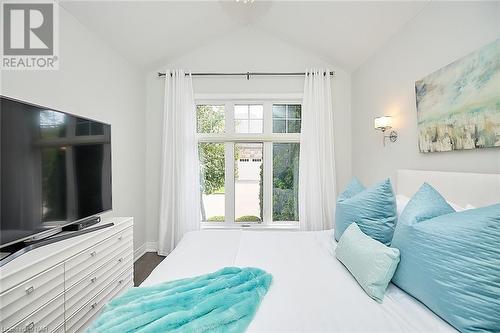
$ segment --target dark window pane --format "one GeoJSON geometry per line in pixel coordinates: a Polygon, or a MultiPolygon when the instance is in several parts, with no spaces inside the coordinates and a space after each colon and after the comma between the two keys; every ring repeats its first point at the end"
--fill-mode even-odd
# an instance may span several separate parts
{"type": "Polygon", "coordinates": [[[300,133],[301,127],[301,105],[299,104],[284,105],[280,104],[273,104],[273,133],[300,133]]]}
{"type": "Polygon", "coordinates": [[[67,203],[66,162],[66,148],[64,147],[41,148],[41,165],[42,187],[42,222],[57,221],[65,221],[67,218],[67,203]]]}
{"type": "Polygon", "coordinates": [[[104,133],[104,124],[95,122],[91,122],[91,135],[103,135],[104,133]]]}
{"type": "Polygon", "coordinates": [[[286,116],[286,105],[273,105],[273,118],[285,118],[286,116]]]}
{"type": "Polygon", "coordinates": [[[273,221],[298,221],[298,190],[299,168],[299,155],[300,143],[273,143],[273,221]]]}
{"type": "Polygon", "coordinates": [[[288,133],[300,133],[301,131],[301,121],[299,120],[288,120],[288,133]]]}
{"type": "Polygon", "coordinates": [[[273,133],[286,133],[286,120],[274,120],[273,123],[273,133]]]}
{"type": "Polygon", "coordinates": [[[75,135],[78,136],[100,135],[104,135],[104,127],[102,123],[98,123],[90,120],[82,119],[77,119],[76,122],[75,135]]]}
{"type": "Polygon", "coordinates": [[[95,165],[103,166],[103,159],[104,145],[100,144],[92,144],[90,145],[76,145],[72,147],[73,151],[75,180],[76,192],[77,198],[85,198],[85,200],[77,200],[77,216],[83,217],[92,215],[103,210],[102,173],[102,168],[96,168],[95,165]]]}
{"type": "Polygon", "coordinates": [[[290,118],[300,119],[301,117],[301,105],[288,105],[288,112],[287,117],[290,118]]]}

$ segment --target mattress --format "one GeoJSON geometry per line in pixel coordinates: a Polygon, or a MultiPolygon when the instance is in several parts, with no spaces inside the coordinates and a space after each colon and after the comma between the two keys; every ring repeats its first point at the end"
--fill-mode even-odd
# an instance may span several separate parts
{"type": "Polygon", "coordinates": [[[314,232],[279,231],[217,230],[205,230],[187,233],[175,250],[153,270],[151,274],[141,285],[146,286],[166,281],[209,273],[226,266],[251,267],[263,268],[274,276],[273,282],[247,332],[456,332],[453,328],[416,300],[392,284],[389,286],[382,304],[377,303],[366,294],[347,270],[335,257],[336,244],[333,240],[333,230],[314,232]]]}

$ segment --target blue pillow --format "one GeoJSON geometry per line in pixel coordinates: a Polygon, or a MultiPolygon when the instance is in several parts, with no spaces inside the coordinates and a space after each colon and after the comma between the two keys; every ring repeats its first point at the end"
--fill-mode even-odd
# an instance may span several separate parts
{"type": "Polygon", "coordinates": [[[366,189],[359,181],[357,178],[353,177],[353,178],[344,191],[339,195],[338,200],[344,200],[350,198],[366,189]]]}
{"type": "Polygon", "coordinates": [[[391,242],[395,225],[397,218],[395,197],[389,178],[383,181],[370,188],[365,189],[355,178],[344,192],[339,197],[336,207],[335,227],[334,231],[335,239],[338,241],[343,233],[351,223],[355,222],[359,227],[363,233],[388,246],[391,242]]]}
{"type": "Polygon", "coordinates": [[[335,251],[337,257],[351,273],[368,295],[377,301],[381,303],[388,285],[395,271],[400,259],[400,254],[398,249],[388,247],[366,235],[360,230],[356,223],[352,223],[345,231],[339,241],[335,251]]]}
{"type": "Polygon", "coordinates": [[[393,283],[417,299],[461,332],[498,331],[500,325],[500,204],[458,212],[454,212],[441,195],[428,184],[424,184],[409,202],[398,221],[391,246],[399,248],[401,257],[400,263],[393,278],[393,283]]]}

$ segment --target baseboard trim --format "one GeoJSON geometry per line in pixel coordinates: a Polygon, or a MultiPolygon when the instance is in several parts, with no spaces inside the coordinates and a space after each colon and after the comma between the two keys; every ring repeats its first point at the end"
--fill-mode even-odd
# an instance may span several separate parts
{"type": "Polygon", "coordinates": [[[158,251],[158,247],[157,242],[145,242],[134,251],[134,262],[146,253],[149,252],[156,252],[158,251]]]}
{"type": "Polygon", "coordinates": [[[158,243],[156,242],[146,242],[146,252],[157,252],[158,250],[158,243]]]}
{"type": "Polygon", "coordinates": [[[134,262],[138,259],[143,255],[146,253],[146,243],[144,243],[135,250],[134,251],[134,262]]]}

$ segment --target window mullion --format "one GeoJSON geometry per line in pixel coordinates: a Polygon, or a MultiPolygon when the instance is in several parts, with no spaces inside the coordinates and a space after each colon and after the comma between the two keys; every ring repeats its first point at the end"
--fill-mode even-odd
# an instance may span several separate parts
{"type": "MultiPolygon", "coordinates": [[[[235,188],[234,165],[234,142],[225,142],[225,212],[225,223],[235,223],[235,188]]],[[[234,102],[226,102],[225,107],[225,136],[232,136],[234,133],[234,102]]]]}
{"type": "MultiPolygon", "coordinates": [[[[273,145],[272,141],[264,141],[264,147],[263,161],[264,165],[263,176],[264,179],[263,184],[263,223],[266,224],[272,222],[272,149],[273,145]]],[[[264,124],[263,128],[264,136],[270,138],[272,137],[273,128],[272,117],[272,101],[267,101],[263,103],[263,118],[264,124]]]]}
{"type": "Polygon", "coordinates": [[[225,135],[215,134],[198,134],[198,141],[201,142],[270,142],[300,142],[300,133],[294,133],[266,134],[244,134],[229,134],[225,135]]]}
{"type": "Polygon", "coordinates": [[[273,191],[272,186],[272,182],[273,174],[272,176],[273,154],[272,150],[273,148],[273,142],[264,142],[264,157],[263,161],[264,165],[263,176],[264,179],[263,184],[263,218],[264,224],[271,223],[273,219],[272,214],[273,205],[272,198],[273,191]]]}
{"type": "Polygon", "coordinates": [[[267,137],[272,135],[273,124],[272,123],[273,119],[272,118],[272,102],[268,101],[263,103],[263,117],[264,127],[263,125],[264,132],[264,136],[268,136],[267,137]]]}
{"type": "Polygon", "coordinates": [[[234,103],[232,102],[226,102],[225,105],[225,135],[230,135],[234,134],[234,103]]]}
{"type": "Polygon", "coordinates": [[[289,104],[285,105],[285,133],[288,133],[288,105],[289,104]]]}
{"type": "Polygon", "coordinates": [[[235,219],[235,190],[234,161],[234,142],[226,142],[225,145],[225,223],[234,223],[235,219]]]}

